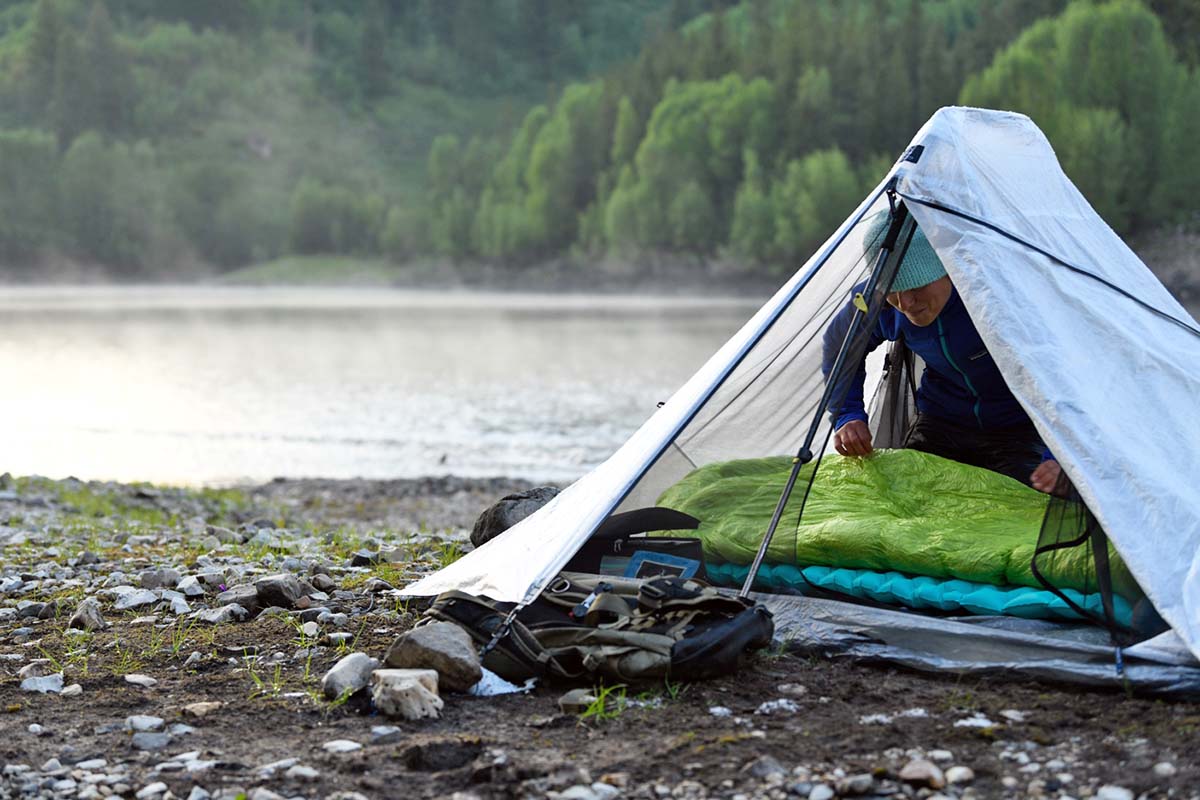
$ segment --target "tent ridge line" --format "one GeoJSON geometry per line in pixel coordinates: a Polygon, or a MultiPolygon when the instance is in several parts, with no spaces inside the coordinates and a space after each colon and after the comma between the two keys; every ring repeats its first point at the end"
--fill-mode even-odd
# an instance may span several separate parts
{"type": "Polygon", "coordinates": [[[993,224],[965,212],[932,200],[927,200],[906,194],[898,190],[897,194],[906,201],[911,202],[950,214],[982,226],[1040,254],[1070,271],[1092,279],[1143,307],[1149,311],[1173,323],[1200,338],[1200,330],[1136,296],[1104,278],[1088,270],[1073,264],[1060,257],[993,224]]]}

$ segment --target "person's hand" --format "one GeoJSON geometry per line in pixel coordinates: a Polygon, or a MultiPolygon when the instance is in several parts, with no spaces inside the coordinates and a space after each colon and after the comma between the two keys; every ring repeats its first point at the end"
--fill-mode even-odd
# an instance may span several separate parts
{"type": "Polygon", "coordinates": [[[847,422],[835,432],[834,442],[837,452],[846,456],[868,456],[873,452],[871,432],[866,422],[859,420],[852,420],[847,422]]]}
{"type": "Polygon", "coordinates": [[[1048,494],[1055,494],[1062,471],[1061,467],[1056,460],[1051,459],[1042,462],[1033,472],[1030,477],[1030,482],[1033,488],[1048,494]]]}

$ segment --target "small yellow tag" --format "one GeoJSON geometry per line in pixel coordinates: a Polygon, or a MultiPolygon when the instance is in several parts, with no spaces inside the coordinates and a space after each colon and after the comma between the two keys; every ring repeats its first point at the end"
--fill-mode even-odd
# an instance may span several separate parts
{"type": "Polygon", "coordinates": [[[857,309],[866,314],[868,310],[868,305],[863,294],[860,292],[854,295],[853,299],[853,303],[857,309]]]}

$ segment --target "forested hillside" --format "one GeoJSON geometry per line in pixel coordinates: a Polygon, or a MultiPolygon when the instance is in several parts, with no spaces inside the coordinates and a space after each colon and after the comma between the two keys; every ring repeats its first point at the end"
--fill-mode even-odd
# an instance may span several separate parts
{"type": "Polygon", "coordinates": [[[1200,125],[1200,12],[1192,0],[741,0],[606,0],[590,3],[520,0],[9,0],[0,3],[0,268],[29,278],[64,259],[118,277],[207,274],[290,255],[332,255],[517,269],[551,259],[583,274],[607,265],[673,261],[762,275],[792,270],[882,175],[924,120],[942,105],[961,103],[1025,111],[1046,131],[1068,173],[1115,229],[1129,235],[1197,221],[1200,150],[1192,145],[1200,125]]]}
{"type": "Polygon", "coordinates": [[[384,223],[392,207],[420,208],[427,154],[436,135],[505,137],[531,106],[553,97],[564,82],[587,76],[634,55],[648,36],[673,24],[669,0],[606,0],[602,3],[562,3],[552,0],[6,0],[0,3],[0,272],[29,277],[59,261],[70,260],[119,276],[140,277],[237,266],[294,252],[377,253],[384,223]]]}

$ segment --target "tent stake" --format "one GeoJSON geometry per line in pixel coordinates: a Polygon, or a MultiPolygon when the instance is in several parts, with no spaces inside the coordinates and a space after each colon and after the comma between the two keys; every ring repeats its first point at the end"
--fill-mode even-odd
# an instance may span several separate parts
{"type": "Polygon", "coordinates": [[[747,598],[802,468],[814,459],[812,446],[831,401],[833,393],[840,384],[848,353],[868,315],[870,298],[874,298],[877,288],[882,284],[885,290],[890,288],[899,264],[893,263],[886,279],[881,281],[903,226],[905,230],[904,242],[909,242],[916,223],[909,222],[906,208],[895,200],[895,180],[887,190],[891,216],[891,222],[882,244],[864,291],[855,297],[855,312],[826,381],[826,385],[803,443],[793,461],[788,480],[778,502],[762,542],[751,565],[739,595],[747,598]]]}

